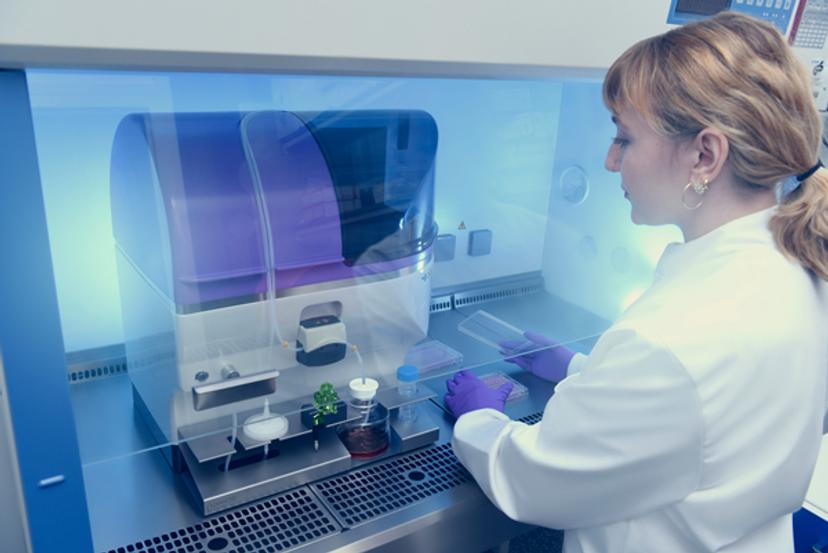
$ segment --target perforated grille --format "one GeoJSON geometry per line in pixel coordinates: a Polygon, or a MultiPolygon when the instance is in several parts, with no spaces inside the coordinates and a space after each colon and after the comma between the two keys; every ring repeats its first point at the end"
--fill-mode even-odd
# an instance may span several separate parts
{"type": "Polygon", "coordinates": [[[224,553],[273,552],[285,552],[333,534],[341,532],[341,528],[308,489],[303,487],[271,498],[263,502],[212,518],[196,525],[107,551],[107,553],[150,553],[219,552],[224,553]]]}
{"type": "Polygon", "coordinates": [[[534,424],[538,422],[542,419],[543,412],[537,412],[525,416],[518,419],[516,419],[520,421],[530,425],[534,424]]]}
{"type": "Polygon", "coordinates": [[[410,453],[310,485],[311,489],[316,493],[344,527],[355,527],[379,517],[399,510],[423,500],[433,495],[455,487],[472,479],[454,455],[449,444],[442,444],[410,453]]]}
{"type": "Polygon", "coordinates": [[[95,367],[72,370],[68,373],[68,378],[70,383],[76,383],[119,374],[123,374],[127,372],[127,366],[125,360],[120,362],[116,362],[95,367]]]}
{"type": "Polygon", "coordinates": [[[454,295],[454,303],[455,307],[460,307],[468,305],[483,303],[490,301],[526,295],[540,292],[544,289],[542,283],[533,283],[531,284],[489,289],[473,292],[459,293],[454,295]]]}
{"type": "Polygon", "coordinates": [[[452,295],[445,295],[441,296],[431,297],[430,312],[433,313],[437,312],[448,311],[452,309],[452,295]]]}
{"type": "Polygon", "coordinates": [[[67,369],[67,378],[70,383],[80,383],[127,373],[127,362],[125,350],[123,344],[111,345],[67,352],[65,358],[67,369]]]}

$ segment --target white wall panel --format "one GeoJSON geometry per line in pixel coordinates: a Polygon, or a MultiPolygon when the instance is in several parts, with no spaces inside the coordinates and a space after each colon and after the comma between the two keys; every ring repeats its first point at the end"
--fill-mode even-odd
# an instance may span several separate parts
{"type": "Polygon", "coordinates": [[[606,68],[619,52],[638,39],[667,29],[668,0],[526,0],[514,2],[487,0],[422,0],[418,2],[379,0],[251,0],[244,2],[197,0],[114,2],[107,0],[4,0],[0,5],[0,66],[96,66],[235,69],[242,70],[307,70],[420,74],[543,74],[550,67],[587,69],[606,68]]]}

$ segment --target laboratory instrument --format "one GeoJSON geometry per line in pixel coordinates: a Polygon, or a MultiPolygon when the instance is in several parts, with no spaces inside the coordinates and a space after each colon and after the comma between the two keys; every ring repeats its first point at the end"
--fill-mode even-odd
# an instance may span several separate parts
{"type": "MultiPolygon", "coordinates": [[[[450,456],[451,426],[429,396],[459,367],[478,367],[483,375],[503,368],[498,351],[456,330],[468,310],[478,306],[517,329],[537,330],[566,342],[598,333],[648,281],[661,248],[675,236],[632,229],[617,183],[600,168],[611,125],[600,101],[600,78],[615,56],[634,41],[668,29],[663,0],[630,4],[530,2],[531,26],[505,4],[483,14],[472,2],[393,14],[408,24],[389,27],[385,3],[359,13],[336,7],[327,20],[300,9],[286,16],[274,3],[244,15],[244,33],[228,32],[227,23],[240,17],[234,5],[217,3],[197,12],[172,10],[162,2],[102,11],[99,3],[83,0],[62,8],[41,0],[12,1],[0,25],[0,89],[3,93],[0,162],[8,186],[0,196],[0,242],[4,256],[0,300],[7,314],[0,323],[1,410],[5,418],[3,480],[15,483],[2,506],[36,551],[114,551],[143,543],[203,545],[258,539],[247,521],[298,502],[331,522],[278,544],[286,550],[331,551],[358,543],[413,550],[433,531],[429,550],[487,549],[525,530],[492,510],[450,456]],[[319,435],[319,458],[312,444],[312,394],[327,381],[345,398],[349,381],[363,374],[378,381],[377,401],[390,412],[389,448],[363,465],[353,459],[336,434],[336,425],[357,418],[344,403],[319,435]],[[412,500],[383,512],[365,502],[362,520],[319,498],[345,493],[349,481],[391,488],[392,476],[412,500]],[[399,425],[395,369],[405,362],[441,382],[418,381],[416,425],[399,425]],[[266,446],[245,434],[245,422],[266,411],[276,422],[266,446]],[[571,166],[591,188],[575,202],[557,184],[571,166]],[[469,256],[469,233],[489,230],[492,248],[487,255],[469,256]],[[452,245],[451,258],[436,264],[428,253],[438,232],[452,245]],[[491,53],[492,27],[515,40],[491,53]],[[630,262],[618,269],[609,256],[616,249],[630,262]],[[437,28],[430,41],[422,41],[423,28],[437,28]]],[[[538,381],[529,386],[529,401],[508,401],[512,417],[535,421],[552,385],[538,381]]],[[[807,48],[799,52],[806,61],[822,53],[807,48]]]]}

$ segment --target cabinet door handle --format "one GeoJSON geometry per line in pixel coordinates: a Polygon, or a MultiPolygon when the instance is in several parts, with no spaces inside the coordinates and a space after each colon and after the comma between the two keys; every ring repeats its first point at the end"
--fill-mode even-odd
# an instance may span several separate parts
{"type": "Polygon", "coordinates": [[[38,486],[41,488],[45,488],[54,486],[63,483],[65,479],[64,475],[60,474],[62,475],[58,475],[43,479],[38,482],[38,486]]]}

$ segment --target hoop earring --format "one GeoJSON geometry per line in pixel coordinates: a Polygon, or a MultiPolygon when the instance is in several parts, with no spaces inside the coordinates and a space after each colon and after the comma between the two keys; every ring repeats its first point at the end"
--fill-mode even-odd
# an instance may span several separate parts
{"type": "Polygon", "coordinates": [[[709,179],[705,178],[702,182],[696,182],[690,181],[685,185],[681,199],[681,201],[684,207],[689,210],[697,210],[704,202],[703,196],[709,189],[709,179]],[[692,188],[698,196],[698,201],[694,204],[689,204],[687,200],[688,191],[692,188]]]}

